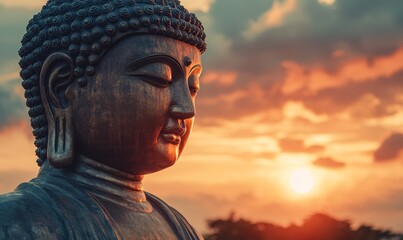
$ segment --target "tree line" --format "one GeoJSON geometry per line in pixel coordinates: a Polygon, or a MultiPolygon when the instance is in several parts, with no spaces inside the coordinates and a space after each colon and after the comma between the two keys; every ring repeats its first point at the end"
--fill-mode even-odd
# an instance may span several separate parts
{"type": "Polygon", "coordinates": [[[241,218],[236,218],[234,212],[226,219],[215,219],[207,221],[211,233],[204,236],[206,240],[403,240],[403,234],[394,233],[388,230],[384,230],[376,229],[372,226],[368,225],[362,225],[355,229],[352,228],[350,221],[346,220],[338,220],[328,215],[320,213],[313,214],[304,220],[301,226],[292,224],[287,227],[283,227],[275,224],[264,222],[254,222],[241,218]]]}

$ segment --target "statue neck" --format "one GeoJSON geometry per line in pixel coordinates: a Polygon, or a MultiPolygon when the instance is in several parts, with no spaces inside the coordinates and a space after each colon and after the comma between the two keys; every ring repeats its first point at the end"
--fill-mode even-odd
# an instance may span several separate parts
{"type": "Polygon", "coordinates": [[[82,163],[90,167],[95,170],[98,170],[99,172],[106,173],[99,176],[105,180],[118,183],[118,184],[122,184],[127,185],[127,187],[131,188],[134,190],[142,190],[142,186],[141,182],[144,176],[145,175],[135,175],[127,173],[100,163],[84,156],[79,154],[76,160],[77,160],[79,166],[82,163]],[[141,189],[138,188],[141,187],[141,189]]]}
{"type": "Polygon", "coordinates": [[[118,170],[97,162],[84,156],[80,155],[75,160],[74,164],[70,168],[62,169],[58,169],[53,167],[46,161],[41,168],[39,175],[42,179],[49,175],[63,178],[67,181],[73,181],[83,187],[88,194],[123,205],[139,212],[152,212],[152,207],[147,201],[145,193],[143,191],[142,181],[143,177],[142,175],[134,175],[118,170]]]}

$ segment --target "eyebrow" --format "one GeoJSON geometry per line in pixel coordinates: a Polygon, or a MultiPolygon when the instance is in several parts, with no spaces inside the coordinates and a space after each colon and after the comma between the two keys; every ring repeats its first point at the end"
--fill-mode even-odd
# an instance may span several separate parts
{"type": "Polygon", "coordinates": [[[140,68],[146,65],[151,64],[157,62],[171,64],[176,65],[182,71],[183,71],[183,67],[182,66],[178,61],[178,60],[171,56],[166,54],[153,54],[148,56],[140,58],[130,62],[128,65],[126,69],[131,70],[139,69],[140,68]]]}
{"type": "Polygon", "coordinates": [[[200,68],[202,72],[203,70],[203,68],[201,64],[197,64],[195,65],[190,69],[189,73],[192,73],[196,68],[200,68]]]}

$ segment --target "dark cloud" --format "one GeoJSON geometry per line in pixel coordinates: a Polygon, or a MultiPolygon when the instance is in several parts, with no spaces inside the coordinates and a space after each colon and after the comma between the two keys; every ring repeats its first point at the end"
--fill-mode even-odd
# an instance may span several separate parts
{"type": "Polygon", "coordinates": [[[345,109],[366,94],[371,94],[382,100],[378,107],[365,113],[357,113],[357,117],[363,118],[393,115],[390,106],[403,87],[399,82],[403,72],[386,77],[382,77],[357,83],[348,83],[339,87],[320,90],[314,94],[308,95],[297,92],[291,95],[284,95],[280,89],[287,73],[282,64],[286,61],[292,61],[308,69],[319,66],[331,75],[341,68],[347,61],[359,58],[365,58],[370,62],[377,58],[390,55],[403,45],[403,16],[400,11],[403,7],[403,1],[392,0],[385,4],[375,0],[364,1],[336,0],[334,5],[321,4],[316,0],[298,1],[295,11],[286,16],[282,25],[267,29],[258,38],[246,39],[243,35],[251,21],[257,20],[272,5],[273,1],[252,0],[248,1],[218,0],[211,6],[211,11],[203,16],[207,21],[207,30],[209,49],[204,56],[205,74],[211,71],[232,71],[238,74],[233,84],[223,86],[212,82],[203,85],[200,99],[216,100],[216,103],[205,104],[203,100],[198,106],[200,113],[199,117],[209,116],[234,119],[268,109],[280,109],[287,100],[300,100],[315,112],[328,113],[336,113],[345,109]],[[231,103],[221,101],[222,97],[236,94],[240,89],[246,93],[231,103]],[[336,50],[344,51],[343,57],[331,57],[336,50]],[[258,95],[256,89],[260,89],[262,93],[258,95]],[[229,10],[229,6],[238,6],[229,10]]]}
{"type": "Polygon", "coordinates": [[[334,158],[326,157],[322,157],[320,158],[319,158],[314,161],[313,162],[314,165],[321,167],[333,169],[338,169],[343,168],[347,165],[343,162],[342,162],[332,159],[334,158]]]}
{"type": "Polygon", "coordinates": [[[298,139],[284,138],[277,141],[282,151],[287,152],[295,153],[300,152],[311,153],[320,152],[324,150],[325,149],[323,146],[317,145],[306,146],[303,140],[298,139]]]}
{"type": "Polygon", "coordinates": [[[6,83],[0,84],[0,130],[7,126],[7,125],[15,123],[27,118],[27,112],[23,98],[16,94],[18,88],[22,88],[19,80],[14,80],[6,83]]]}
{"type": "Polygon", "coordinates": [[[316,0],[306,0],[304,1],[298,1],[298,7],[296,11],[289,15],[284,23],[281,27],[268,30],[257,40],[259,44],[254,46],[260,46],[264,45],[270,48],[271,43],[279,44],[283,46],[289,58],[294,59],[299,59],[305,63],[313,61],[316,62],[329,54],[336,49],[341,48],[345,48],[349,50],[349,54],[363,54],[373,56],[390,53],[402,43],[401,37],[403,32],[397,30],[403,25],[401,14],[395,9],[401,9],[403,5],[402,1],[390,1],[389,4],[384,4],[376,0],[365,1],[365,7],[361,1],[338,0],[331,6],[321,4],[316,0]]]}
{"type": "Polygon", "coordinates": [[[399,133],[394,133],[387,138],[386,138],[380,146],[374,153],[374,160],[378,162],[393,160],[394,160],[398,157],[400,152],[403,151],[403,134],[399,133]]]}
{"type": "Polygon", "coordinates": [[[25,120],[28,118],[26,109],[23,97],[17,95],[22,92],[21,79],[4,79],[6,75],[9,75],[14,72],[19,71],[18,62],[19,60],[18,51],[20,47],[20,42],[25,31],[25,28],[29,20],[34,14],[36,10],[32,10],[21,8],[15,8],[5,7],[0,4],[0,35],[1,33],[0,42],[0,76],[3,75],[0,80],[0,130],[11,124],[25,120]]]}
{"type": "MultiPolygon", "coordinates": [[[[383,4],[376,0],[365,1],[365,8],[361,1],[337,0],[333,6],[324,5],[315,0],[298,1],[296,10],[286,16],[282,25],[268,29],[255,39],[245,39],[242,34],[248,27],[250,22],[257,19],[272,6],[273,1],[253,0],[249,1],[219,0],[214,3],[209,14],[212,22],[207,30],[209,35],[222,34],[233,43],[230,53],[232,57],[224,59],[229,56],[215,56],[221,61],[220,68],[226,68],[230,65],[246,71],[255,72],[264,72],[278,67],[282,60],[292,60],[305,63],[322,63],[324,57],[328,57],[335,49],[342,49],[348,51],[348,55],[357,55],[376,56],[393,52],[402,42],[403,31],[399,31],[403,24],[401,13],[395,9],[403,8],[403,3],[396,0],[383,4]],[[238,6],[228,11],[229,6],[238,6]]],[[[330,68],[339,60],[330,58],[325,64],[330,68]]],[[[206,53],[213,56],[215,52],[206,53]]]]}
{"type": "Polygon", "coordinates": [[[213,4],[209,13],[211,17],[211,21],[215,22],[212,29],[223,34],[231,39],[236,38],[241,38],[243,30],[247,29],[249,22],[256,19],[268,9],[269,9],[272,4],[275,0],[253,0],[249,1],[239,0],[217,0],[213,4]]]}
{"type": "Polygon", "coordinates": [[[32,17],[36,11],[22,8],[14,8],[4,7],[0,2],[0,35],[1,33],[0,42],[0,75],[18,69],[18,62],[19,60],[18,51],[21,45],[20,42],[25,32],[25,29],[28,22],[32,17]]]}
{"type": "Polygon", "coordinates": [[[301,96],[298,92],[289,97],[293,99],[303,100],[305,105],[316,113],[320,114],[324,113],[333,114],[342,111],[365,95],[370,94],[381,100],[377,106],[371,109],[365,108],[368,111],[352,113],[355,119],[360,119],[389,116],[396,113],[396,112],[388,106],[396,103],[397,96],[403,91],[403,84],[401,83],[403,76],[403,70],[390,77],[381,77],[376,81],[361,82],[351,83],[338,88],[325,89],[312,96],[301,96]]]}

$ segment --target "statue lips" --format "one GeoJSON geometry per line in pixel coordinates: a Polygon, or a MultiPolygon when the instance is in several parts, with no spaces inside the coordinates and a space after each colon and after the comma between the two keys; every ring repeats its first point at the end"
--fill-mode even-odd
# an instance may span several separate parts
{"type": "Polygon", "coordinates": [[[161,137],[168,143],[174,144],[175,145],[179,145],[181,141],[181,138],[186,134],[187,130],[185,125],[183,123],[183,127],[179,125],[171,126],[169,126],[165,128],[161,131],[161,137]]]}

